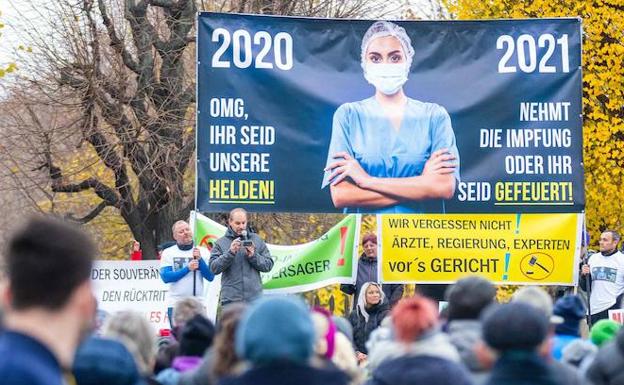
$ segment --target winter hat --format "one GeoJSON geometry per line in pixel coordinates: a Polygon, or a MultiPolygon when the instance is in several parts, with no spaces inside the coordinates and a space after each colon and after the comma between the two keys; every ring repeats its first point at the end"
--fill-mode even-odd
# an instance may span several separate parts
{"type": "Polygon", "coordinates": [[[331,317],[333,321],[336,326],[337,331],[342,333],[347,337],[350,342],[353,342],[353,327],[349,321],[345,318],[340,316],[335,316],[335,315],[331,317]]]}
{"type": "Polygon", "coordinates": [[[531,286],[527,286],[520,289],[513,294],[512,299],[513,302],[522,302],[531,305],[544,313],[548,319],[550,323],[554,325],[560,324],[564,321],[561,316],[553,314],[553,302],[551,296],[544,290],[538,287],[531,286]]]}
{"type": "Polygon", "coordinates": [[[618,332],[622,325],[614,321],[607,319],[602,319],[595,323],[592,327],[590,331],[590,339],[596,346],[600,347],[607,342],[613,340],[618,332]]]}
{"type": "Polygon", "coordinates": [[[315,330],[316,341],[315,348],[316,353],[323,356],[327,359],[331,359],[334,353],[335,347],[336,326],[331,317],[331,313],[325,309],[316,306],[312,311],[311,315],[315,330]]]}
{"type": "Polygon", "coordinates": [[[517,301],[501,305],[494,305],[486,310],[482,318],[482,330],[483,340],[491,347],[499,351],[518,350],[534,350],[543,342],[547,335],[549,327],[549,323],[544,313],[529,304],[517,301]]]}
{"type": "Polygon", "coordinates": [[[76,352],[72,369],[77,385],[98,385],[102,384],[113,385],[129,385],[142,384],[141,378],[133,357],[123,344],[117,341],[102,338],[90,337],[81,344],[76,352]]]}
{"type": "Polygon", "coordinates": [[[363,245],[367,243],[368,242],[373,242],[374,244],[378,244],[377,237],[374,233],[366,233],[362,238],[361,244],[363,245]]]}
{"type": "Polygon", "coordinates": [[[197,315],[187,321],[182,330],[180,339],[179,350],[179,356],[190,356],[201,357],[212,344],[215,333],[215,327],[207,318],[201,315],[197,315]]]}
{"type": "Polygon", "coordinates": [[[585,305],[579,296],[575,295],[567,295],[560,298],[554,303],[553,314],[554,314],[563,318],[563,323],[556,325],[555,330],[556,334],[562,334],[576,336],[580,336],[579,327],[579,322],[585,317],[586,311],[585,305]]]}
{"type": "Polygon", "coordinates": [[[235,341],[237,355],[255,365],[268,364],[277,361],[291,361],[304,364],[312,355],[315,335],[314,328],[308,309],[301,300],[289,297],[266,297],[257,301],[248,309],[238,326],[235,341]]]}
{"type": "Polygon", "coordinates": [[[411,342],[416,340],[424,334],[435,327],[438,322],[438,311],[434,303],[427,298],[419,295],[416,295],[410,298],[402,298],[392,310],[392,319],[395,333],[398,340],[404,342],[411,342]]]}
{"type": "Polygon", "coordinates": [[[447,309],[449,321],[461,319],[478,319],[482,310],[495,301],[496,293],[496,288],[487,280],[483,278],[474,276],[461,279],[447,289],[445,296],[448,305],[447,309]]]}

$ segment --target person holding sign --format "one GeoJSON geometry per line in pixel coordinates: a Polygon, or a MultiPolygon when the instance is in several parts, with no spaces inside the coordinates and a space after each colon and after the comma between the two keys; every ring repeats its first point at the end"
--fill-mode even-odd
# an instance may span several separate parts
{"type": "Polygon", "coordinates": [[[589,296],[589,310],[591,325],[595,324],[599,320],[608,318],[608,311],[612,309],[619,309],[624,295],[624,255],[618,250],[617,246],[621,236],[615,230],[607,230],[601,234],[599,241],[599,253],[592,254],[582,266],[579,283],[582,289],[587,291],[589,296]],[[589,288],[586,279],[589,274],[590,279],[589,288]]]}
{"type": "Polygon", "coordinates": [[[168,315],[171,325],[172,319],[173,305],[179,300],[190,296],[203,298],[203,280],[213,281],[214,276],[204,258],[208,258],[208,251],[204,248],[195,247],[193,241],[193,233],[188,223],[182,220],[178,220],[172,227],[173,237],[177,244],[162,251],[160,266],[160,273],[162,280],[170,285],[168,315]]]}
{"type": "Polygon", "coordinates": [[[256,234],[248,230],[247,212],[241,208],[236,208],[229,212],[228,227],[225,235],[216,241],[211,252],[210,261],[210,267],[215,274],[222,274],[220,301],[222,306],[235,302],[248,302],[260,296],[262,292],[262,284],[260,272],[268,272],[272,269],[274,262],[264,241],[256,234]]]}
{"type": "Polygon", "coordinates": [[[409,98],[404,93],[403,86],[407,81],[414,53],[411,41],[404,28],[387,21],[378,21],[373,24],[364,35],[361,47],[361,63],[366,80],[376,88],[375,95],[367,99],[341,105],[334,114],[331,139],[322,187],[329,185],[334,206],[348,212],[359,212],[363,206],[366,212],[392,213],[444,212],[443,199],[452,199],[459,176],[459,156],[449,115],[445,109],[437,104],[423,102],[409,98]]]}

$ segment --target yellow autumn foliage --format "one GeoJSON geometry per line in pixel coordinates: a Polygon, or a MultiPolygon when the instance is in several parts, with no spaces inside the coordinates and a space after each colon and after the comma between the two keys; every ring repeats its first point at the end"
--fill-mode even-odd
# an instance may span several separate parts
{"type": "Polygon", "coordinates": [[[587,227],[591,235],[591,243],[596,246],[600,232],[608,228],[623,230],[624,218],[622,195],[624,156],[624,26],[624,3],[620,0],[602,0],[598,1],[566,0],[559,1],[543,0],[519,1],[493,0],[443,0],[453,17],[459,19],[578,17],[582,18],[583,38],[582,66],[583,74],[583,138],[587,227]]]}

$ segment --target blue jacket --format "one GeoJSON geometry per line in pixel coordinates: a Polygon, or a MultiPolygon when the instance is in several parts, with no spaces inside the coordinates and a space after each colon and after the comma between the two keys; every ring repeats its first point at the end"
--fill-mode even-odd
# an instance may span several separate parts
{"type": "Polygon", "coordinates": [[[0,336],[0,382],[4,385],[62,385],[62,374],[59,362],[49,349],[38,341],[31,337],[18,332],[8,331],[4,331],[0,336]]]}

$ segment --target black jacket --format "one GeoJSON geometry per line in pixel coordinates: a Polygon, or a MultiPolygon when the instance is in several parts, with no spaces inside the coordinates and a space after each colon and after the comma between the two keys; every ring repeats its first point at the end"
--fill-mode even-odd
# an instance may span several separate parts
{"type": "Polygon", "coordinates": [[[384,302],[373,306],[369,309],[367,309],[369,316],[368,323],[358,309],[353,310],[349,316],[349,320],[353,328],[353,338],[355,347],[357,351],[367,354],[368,352],[365,345],[372,331],[378,327],[389,312],[389,304],[385,300],[384,302]]]}
{"type": "Polygon", "coordinates": [[[338,370],[320,369],[305,365],[285,362],[280,362],[258,367],[254,367],[237,377],[227,377],[219,381],[219,385],[348,385],[349,379],[346,374],[338,370]]]}
{"type": "Polygon", "coordinates": [[[587,371],[587,377],[593,385],[624,385],[624,328],[617,334],[615,340],[602,347],[598,352],[594,360],[587,371]]]}
{"type": "Polygon", "coordinates": [[[448,385],[471,385],[472,383],[468,371],[459,364],[439,357],[428,356],[424,355],[414,356],[409,355],[385,361],[373,372],[372,377],[365,385],[411,385],[415,384],[448,385]]]}

